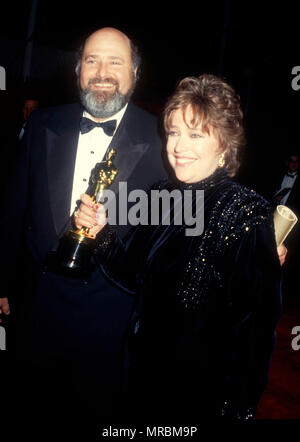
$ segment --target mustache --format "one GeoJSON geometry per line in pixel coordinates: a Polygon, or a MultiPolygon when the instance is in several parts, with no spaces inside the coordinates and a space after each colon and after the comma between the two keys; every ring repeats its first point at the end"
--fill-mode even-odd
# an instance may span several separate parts
{"type": "Polygon", "coordinates": [[[118,87],[119,85],[118,81],[115,79],[111,77],[97,77],[90,79],[88,82],[88,86],[99,83],[109,83],[114,85],[118,87]]]}

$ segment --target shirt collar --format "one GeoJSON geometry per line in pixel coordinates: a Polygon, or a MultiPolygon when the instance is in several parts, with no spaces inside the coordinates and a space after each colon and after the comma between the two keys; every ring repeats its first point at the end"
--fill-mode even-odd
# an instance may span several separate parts
{"type": "Polygon", "coordinates": [[[286,174],[288,176],[293,177],[293,178],[297,176],[298,172],[299,171],[291,172],[287,171],[286,174]]]}

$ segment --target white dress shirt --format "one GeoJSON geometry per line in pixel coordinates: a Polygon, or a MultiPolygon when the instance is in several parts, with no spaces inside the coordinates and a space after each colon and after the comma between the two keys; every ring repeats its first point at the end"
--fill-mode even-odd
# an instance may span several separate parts
{"type": "MultiPolygon", "coordinates": [[[[88,187],[91,172],[95,165],[97,163],[102,161],[104,156],[111,141],[112,137],[106,135],[101,127],[96,127],[85,134],[79,134],[79,138],[78,143],[73,181],[70,214],[71,216],[75,209],[81,194],[85,193],[88,187]]],[[[112,119],[117,120],[116,129],[122,119],[127,107],[126,104],[118,113],[111,117],[102,121],[107,121],[112,119]]],[[[92,120],[95,120],[88,112],[84,111],[83,116],[92,120]]]]}

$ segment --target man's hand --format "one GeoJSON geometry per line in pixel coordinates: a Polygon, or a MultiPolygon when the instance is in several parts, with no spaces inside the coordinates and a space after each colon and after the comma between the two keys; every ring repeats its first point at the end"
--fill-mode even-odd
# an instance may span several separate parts
{"type": "Polygon", "coordinates": [[[281,267],[284,263],[286,258],[287,252],[288,251],[286,247],[283,244],[278,247],[277,246],[277,251],[281,267]]]}
{"type": "Polygon", "coordinates": [[[96,236],[100,232],[107,222],[106,213],[103,205],[94,203],[89,195],[84,194],[80,196],[82,202],[79,208],[74,214],[74,222],[77,229],[81,229],[82,227],[86,227],[90,229],[89,232],[92,235],[96,236]]]}
{"type": "MultiPolygon", "coordinates": [[[[8,298],[0,298],[0,317],[2,314],[9,315],[10,313],[10,309],[8,301],[8,298]]],[[[0,318],[0,324],[2,321],[1,316],[0,318]]]]}

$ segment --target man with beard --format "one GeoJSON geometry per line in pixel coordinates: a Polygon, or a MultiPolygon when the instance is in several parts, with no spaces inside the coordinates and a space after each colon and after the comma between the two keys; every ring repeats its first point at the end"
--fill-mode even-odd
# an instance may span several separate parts
{"type": "MultiPolygon", "coordinates": [[[[136,48],[126,35],[114,28],[103,28],[92,34],[84,43],[76,69],[81,103],[37,110],[30,118],[27,126],[22,156],[10,183],[9,204],[1,221],[7,229],[6,260],[4,271],[8,281],[7,290],[0,302],[3,313],[9,313],[8,302],[19,266],[28,265],[26,272],[33,300],[26,299],[28,310],[25,315],[26,321],[21,329],[22,341],[19,345],[22,353],[21,361],[26,360],[26,384],[30,386],[31,402],[39,405],[29,413],[40,411],[39,418],[49,419],[52,427],[57,420],[60,412],[65,423],[67,414],[73,423],[90,422],[85,419],[93,415],[98,425],[106,418],[117,418],[118,408],[122,402],[120,395],[127,388],[124,384],[124,372],[125,330],[135,301],[118,288],[111,285],[98,270],[96,256],[93,261],[94,269],[89,278],[74,278],[49,271],[44,265],[50,252],[56,251],[61,235],[71,227],[79,196],[87,190],[91,169],[103,159],[110,148],[116,149],[115,164],[119,171],[111,189],[117,192],[119,181],[127,181],[128,192],[134,189],[147,189],[165,176],[161,158],[161,144],[157,132],[156,119],[130,102],[136,81],[140,58],[136,48]],[[27,254],[26,260],[16,262],[16,251],[23,237],[25,238],[27,254]],[[9,235],[9,225],[14,233],[9,235]]],[[[116,226],[121,236],[127,232],[131,226],[116,226]]],[[[10,306],[13,311],[13,298],[10,306]]]]}

